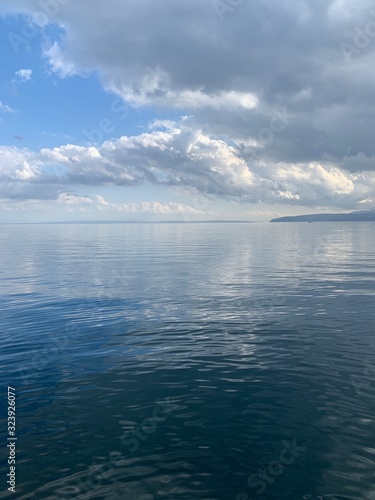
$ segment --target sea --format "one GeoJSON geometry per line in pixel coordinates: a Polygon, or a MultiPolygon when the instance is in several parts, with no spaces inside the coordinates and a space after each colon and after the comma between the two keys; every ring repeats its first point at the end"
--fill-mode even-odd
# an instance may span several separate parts
{"type": "Polygon", "coordinates": [[[33,499],[215,500],[284,499],[308,500],[375,499],[375,222],[304,223],[215,223],[29,224],[0,225],[0,441],[1,457],[0,498],[33,499]]]}

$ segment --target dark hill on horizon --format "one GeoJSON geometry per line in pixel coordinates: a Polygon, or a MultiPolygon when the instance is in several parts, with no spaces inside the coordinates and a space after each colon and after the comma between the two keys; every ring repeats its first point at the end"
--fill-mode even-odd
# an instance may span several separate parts
{"type": "Polygon", "coordinates": [[[375,210],[371,210],[367,211],[356,211],[348,213],[344,213],[336,214],[334,213],[298,215],[299,216],[286,216],[278,218],[273,219],[269,222],[344,222],[351,221],[355,222],[370,221],[375,221],[375,210]]]}

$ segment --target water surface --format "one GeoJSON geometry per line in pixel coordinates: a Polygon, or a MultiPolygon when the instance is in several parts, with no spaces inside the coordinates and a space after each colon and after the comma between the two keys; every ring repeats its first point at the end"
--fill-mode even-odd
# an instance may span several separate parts
{"type": "MultiPolygon", "coordinates": [[[[375,499],[374,345],[375,303],[374,223],[276,224],[168,224],[0,225],[0,295],[1,327],[0,374],[4,408],[7,385],[17,388],[17,492],[14,498],[170,500],[325,499],[375,499]]],[[[0,499],[8,496],[3,472],[0,499]]],[[[4,421],[1,427],[2,451],[6,437],[4,421]]]]}

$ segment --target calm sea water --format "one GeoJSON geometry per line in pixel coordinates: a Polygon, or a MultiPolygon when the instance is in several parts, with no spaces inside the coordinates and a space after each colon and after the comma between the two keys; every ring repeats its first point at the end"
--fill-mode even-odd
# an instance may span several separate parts
{"type": "MultiPolygon", "coordinates": [[[[374,223],[270,224],[238,224],[0,225],[1,407],[6,409],[7,385],[16,388],[17,442],[17,492],[12,498],[61,499],[191,500],[306,499],[375,499],[375,301],[375,227],[374,223]]],[[[2,467],[0,497],[7,498],[6,421],[2,418],[1,433],[2,467]]]]}

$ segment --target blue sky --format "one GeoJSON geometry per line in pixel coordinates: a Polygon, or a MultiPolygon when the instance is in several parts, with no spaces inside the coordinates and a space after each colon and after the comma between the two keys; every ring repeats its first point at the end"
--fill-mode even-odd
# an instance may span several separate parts
{"type": "MultiPolygon", "coordinates": [[[[14,52],[9,36],[11,32],[22,37],[22,30],[28,20],[23,16],[8,16],[0,19],[1,67],[1,93],[4,102],[14,110],[3,123],[2,136],[4,143],[20,147],[19,140],[15,136],[22,137],[22,146],[34,149],[46,147],[55,147],[67,142],[78,144],[94,141],[103,141],[112,137],[119,137],[123,135],[136,135],[146,128],[148,123],[155,119],[155,110],[148,108],[134,108],[112,93],[104,91],[97,72],[63,78],[51,72],[47,59],[43,56],[42,47],[62,38],[63,31],[53,24],[44,30],[39,30],[36,36],[26,40],[28,44],[13,40],[19,50],[14,52]],[[32,78],[25,83],[15,75],[22,68],[32,69],[32,78]],[[103,120],[109,120],[108,126],[99,127],[103,120]]],[[[164,112],[163,117],[174,119],[179,118],[179,114],[171,112],[164,112]]]]}
{"type": "Polygon", "coordinates": [[[162,0],[157,5],[149,0],[123,2],[119,0],[74,2],[70,0],[4,0],[0,7],[0,221],[99,220],[174,220],[219,219],[266,220],[277,215],[325,211],[343,211],[374,208],[373,83],[372,62],[375,49],[375,19],[370,2],[361,0],[354,10],[347,1],[297,2],[255,1],[251,9],[245,2],[215,1],[204,3],[194,0],[187,4],[162,0]]]}

